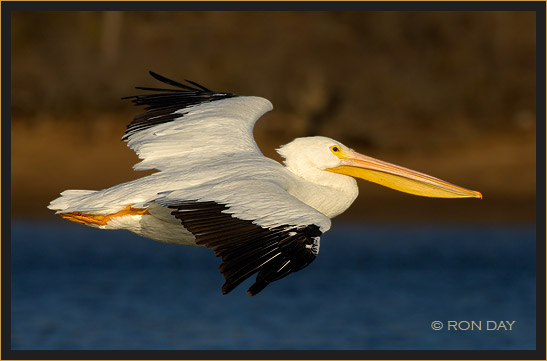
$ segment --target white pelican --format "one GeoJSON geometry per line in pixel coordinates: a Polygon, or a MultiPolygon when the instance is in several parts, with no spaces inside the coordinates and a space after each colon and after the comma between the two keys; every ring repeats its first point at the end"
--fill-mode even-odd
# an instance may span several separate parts
{"type": "Polygon", "coordinates": [[[313,261],[319,252],[319,237],[331,227],[330,219],[344,212],[358,196],[356,177],[419,196],[453,198],[469,197],[482,198],[481,193],[463,188],[433,177],[360,154],[338,141],[319,136],[296,139],[276,150],[285,159],[284,165],[263,156],[253,138],[253,127],[258,118],[273,108],[271,103],[265,98],[214,92],[190,80],[184,85],[151,72],[151,76],[177,89],[138,88],[152,93],[128,97],[138,106],[145,105],[146,112],[135,117],[129,125],[122,139],[143,160],[134,166],[135,170],[156,169],[157,173],[100,191],[80,190],[66,190],[48,206],[64,218],[102,229],[124,229],[154,240],[185,245],[197,245],[212,249],[223,261],[219,268],[226,280],[221,291],[225,294],[257,272],[256,281],[246,293],[254,296],[269,284],[305,267],[313,261]]]}

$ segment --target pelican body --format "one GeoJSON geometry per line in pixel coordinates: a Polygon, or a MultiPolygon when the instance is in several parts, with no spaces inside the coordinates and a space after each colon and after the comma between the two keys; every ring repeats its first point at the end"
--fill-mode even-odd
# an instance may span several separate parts
{"type": "Polygon", "coordinates": [[[168,89],[137,87],[150,93],[128,97],[138,106],[145,106],[145,112],[135,117],[129,125],[122,139],[143,160],[134,166],[135,170],[157,169],[156,173],[102,190],[66,190],[48,206],[63,218],[101,229],[123,229],[157,241],[211,248],[223,261],[219,268],[226,280],[222,288],[224,295],[257,272],[256,280],[246,293],[254,296],[269,284],[305,267],[313,261],[319,252],[320,236],[330,229],[332,218],[344,212],[358,196],[357,177],[404,192],[427,197],[460,198],[469,197],[482,198],[481,194],[415,171],[378,160],[358,153],[341,143],[326,137],[312,137],[298,138],[276,150],[284,159],[284,164],[264,157],[254,140],[252,133],[255,122],[265,113],[273,109],[272,104],[265,98],[215,92],[188,80],[183,84],[151,72],[152,77],[173,87],[168,89]]]}

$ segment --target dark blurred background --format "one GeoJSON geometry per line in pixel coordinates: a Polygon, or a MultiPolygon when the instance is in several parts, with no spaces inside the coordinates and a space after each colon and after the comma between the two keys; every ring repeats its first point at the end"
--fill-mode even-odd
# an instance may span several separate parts
{"type": "Polygon", "coordinates": [[[64,189],[100,189],[143,176],[130,168],[138,159],[120,140],[126,125],[139,110],[120,97],[136,94],[135,86],[159,86],[148,74],[149,69],[176,80],[191,79],[213,90],[268,97],[275,109],[256,124],[255,137],[265,155],[279,159],[273,150],[296,137],[312,135],[330,136],[365,154],[421,171],[484,194],[484,200],[446,200],[418,198],[360,181],[361,195],[344,217],[377,220],[441,220],[446,221],[535,222],[535,12],[117,12],[28,12],[12,13],[12,216],[54,217],[45,206],[64,189]]]}

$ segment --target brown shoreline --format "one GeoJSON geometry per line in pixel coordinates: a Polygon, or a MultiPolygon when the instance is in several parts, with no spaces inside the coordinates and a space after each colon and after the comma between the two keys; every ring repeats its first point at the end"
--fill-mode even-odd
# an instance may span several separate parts
{"type": "MultiPolygon", "coordinates": [[[[535,222],[535,132],[529,131],[518,134],[499,133],[483,139],[479,137],[458,147],[445,147],[432,152],[417,150],[409,152],[398,152],[363,150],[369,155],[424,172],[483,193],[484,199],[447,200],[422,198],[400,193],[359,180],[360,195],[354,205],[340,218],[370,221],[434,221],[457,222],[535,222]]],[[[92,121],[56,121],[47,118],[31,121],[12,122],[12,176],[12,217],[40,217],[53,218],[52,212],[46,209],[47,204],[65,189],[100,189],[141,177],[153,172],[134,172],[131,167],[138,162],[138,157],[119,140],[125,128],[126,114],[108,114],[92,121]]],[[[273,150],[285,140],[270,136],[258,126],[255,134],[258,143],[265,155],[280,160],[273,150]]]]}

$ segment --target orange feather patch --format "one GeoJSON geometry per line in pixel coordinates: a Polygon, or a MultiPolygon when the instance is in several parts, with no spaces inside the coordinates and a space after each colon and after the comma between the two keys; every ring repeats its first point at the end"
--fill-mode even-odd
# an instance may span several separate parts
{"type": "Polygon", "coordinates": [[[81,223],[90,225],[105,226],[112,218],[117,217],[129,215],[133,216],[140,215],[144,215],[149,214],[148,209],[132,208],[130,204],[122,210],[113,214],[105,215],[88,214],[77,212],[61,213],[60,216],[65,219],[81,223]]]}

